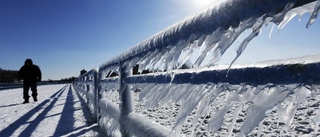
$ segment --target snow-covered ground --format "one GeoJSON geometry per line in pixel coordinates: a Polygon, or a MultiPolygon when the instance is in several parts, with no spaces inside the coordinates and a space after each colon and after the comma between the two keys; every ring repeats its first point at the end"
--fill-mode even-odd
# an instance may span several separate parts
{"type": "Polygon", "coordinates": [[[0,137],[8,137],[10,136],[15,137],[21,136],[22,137],[27,137],[31,136],[35,137],[58,136],[97,136],[101,135],[100,129],[96,123],[94,123],[87,108],[82,103],[72,86],[63,84],[62,85],[58,85],[38,86],[38,102],[33,102],[33,98],[30,98],[30,103],[26,104],[22,104],[23,101],[21,88],[5,90],[0,91],[0,137]]]}

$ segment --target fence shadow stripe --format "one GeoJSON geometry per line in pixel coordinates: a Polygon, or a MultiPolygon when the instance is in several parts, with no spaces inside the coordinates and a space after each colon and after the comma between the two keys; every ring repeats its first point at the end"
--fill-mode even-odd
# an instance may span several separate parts
{"type": "MultiPolygon", "coordinates": [[[[50,99],[47,99],[45,100],[37,106],[21,117],[7,127],[1,131],[0,132],[0,136],[11,136],[21,125],[25,123],[37,112],[41,110],[43,106],[44,106],[49,102],[50,102],[50,99]]],[[[32,123],[19,135],[22,136],[30,136],[32,132],[36,127],[38,124],[39,123],[32,123]],[[36,124],[36,126],[34,125],[36,124]]],[[[68,86],[66,85],[58,91],[53,95],[49,98],[52,98],[56,96],[56,95],[60,96],[66,88],[68,86]]],[[[49,105],[36,119],[44,113],[48,108],[51,109],[49,105]]],[[[54,102],[55,102],[55,100],[51,101],[54,102]]],[[[55,103],[50,103],[52,104],[54,104],[55,103]]],[[[45,116],[44,114],[43,118],[45,116]]]]}
{"type": "Polygon", "coordinates": [[[71,85],[70,84],[68,91],[65,104],[63,109],[61,113],[61,116],[54,133],[53,136],[61,136],[68,132],[73,131],[74,126],[74,122],[75,120],[73,116],[75,109],[73,106],[74,106],[74,99],[72,93],[71,85]]]}

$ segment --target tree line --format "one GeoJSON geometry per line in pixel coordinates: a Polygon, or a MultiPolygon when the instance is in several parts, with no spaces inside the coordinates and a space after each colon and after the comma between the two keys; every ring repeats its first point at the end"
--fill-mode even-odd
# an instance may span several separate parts
{"type": "MultiPolygon", "coordinates": [[[[5,70],[0,68],[0,82],[18,82],[22,80],[19,76],[18,71],[19,70],[5,70]]],[[[69,77],[71,78],[66,78],[59,80],[50,80],[49,78],[48,82],[56,82],[69,83],[76,79],[75,77],[69,77]]]]}
{"type": "Polygon", "coordinates": [[[4,70],[0,68],[0,82],[15,82],[20,80],[18,73],[18,71],[16,70],[4,70]]]}

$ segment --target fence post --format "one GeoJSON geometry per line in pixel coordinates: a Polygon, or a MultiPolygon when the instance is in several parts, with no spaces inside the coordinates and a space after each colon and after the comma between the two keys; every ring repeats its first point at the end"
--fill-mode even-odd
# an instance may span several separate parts
{"type": "MultiPolygon", "coordinates": [[[[119,81],[119,93],[121,101],[120,108],[121,114],[121,118],[126,117],[127,117],[129,113],[133,112],[133,97],[131,92],[127,83],[127,79],[131,72],[131,69],[128,69],[127,66],[120,62],[119,67],[119,74],[120,72],[119,81]]],[[[130,132],[124,128],[124,124],[123,124],[121,119],[119,119],[119,124],[120,122],[122,136],[126,137],[128,136],[132,136],[130,132]]]]}
{"type": "Polygon", "coordinates": [[[100,125],[99,121],[101,117],[100,110],[101,112],[100,105],[100,100],[102,97],[102,93],[100,93],[101,88],[101,84],[102,74],[102,72],[98,70],[100,70],[99,68],[96,72],[96,78],[95,76],[96,80],[95,85],[96,85],[95,88],[95,97],[97,106],[96,111],[96,119],[99,126],[100,126],[100,125]]]}
{"type": "Polygon", "coordinates": [[[98,119],[97,120],[98,115],[98,107],[99,109],[98,102],[98,93],[99,89],[98,91],[99,87],[98,89],[99,84],[98,81],[99,81],[98,76],[98,72],[97,70],[93,70],[93,82],[94,88],[93,86],[94,101],[94,117],[97,123],[98,119]]]}

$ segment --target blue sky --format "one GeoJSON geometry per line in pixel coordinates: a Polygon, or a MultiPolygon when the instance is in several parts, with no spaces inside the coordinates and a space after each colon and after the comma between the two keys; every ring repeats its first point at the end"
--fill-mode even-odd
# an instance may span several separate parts
{"type": "MultiPolygon", "coordinates": [[[[23,65],[25,58],[31,58],[42,70],[44,80],[51,79],[57,80],[74,76],[78,76],[82,69],[90,70],[97,67],[110,59],[165,28],[193,14],[202,10],[206,5],[215,0],[133,0],[119,0],[115,1],[105,0],[0,0],[0,68],[7,69],[17,70],[23,65]]],[[[264,60],[303,56],[316,53],[320,53],[319,39],[320,29],[320,24],[318,19],[308,30],[305,26],[309,16],[303,16],[302,21],[294,19],[278,34],[275,29],[271,39],[268,38],[270,27],[265,28],[260,36],[252,41],[246,50],[236,63],[244,63],[264,60]]],[[[230,63],[235,55],[234,47],[231,47],[222,58],[220,63],[230,63]]]]}

